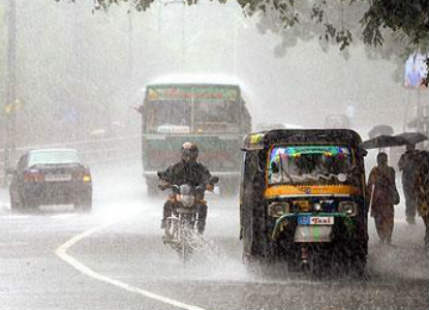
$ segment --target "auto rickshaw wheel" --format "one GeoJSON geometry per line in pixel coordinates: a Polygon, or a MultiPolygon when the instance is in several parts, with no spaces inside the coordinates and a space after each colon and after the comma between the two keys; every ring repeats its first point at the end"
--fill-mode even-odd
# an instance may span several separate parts
{"type": "Polygon", "coordinates": [[[353,276],[366,279],[367,277],[366,268],[367,258],[365,254],[360,253],[351,257],[350,258],[348,272],[353,276]]]}
{"type": "Polygon", "coordinates": [[[354,245],[353,246],[353,242],[343,242],[333,248],[333,253],[331,269],[333,274],[343,274],[355,276],[360,277],[366,277],[366,264],[367,260],[366,249],[359,242],[354,245]]]}
{"type": "Polygon", "coordinates": [[[266,269],[268,265],[264,259],[260,257],[258,257],[248,254],[243,253],[242,258],[242,260],[245,266],[246,266],[246,270],[250,273],[259,275],[263,275],[266,273],[266,269]]]}
{"type": "Polygon", "coordinates": [[[313,277],[320,278],[330,273],[331,256],[328,250],[322,247],[314,246],[307,246],[307,257],[306,261],[301,260],[301,269],[308,275],[313,278],[313,277]]]}

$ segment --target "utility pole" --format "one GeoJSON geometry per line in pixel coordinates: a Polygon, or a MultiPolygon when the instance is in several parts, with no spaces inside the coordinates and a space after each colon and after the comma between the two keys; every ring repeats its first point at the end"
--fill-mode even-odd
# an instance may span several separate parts
{"type": "Polygon", "coordinates": [[[130,8],[128,14],[128,67],[129,77],[131,81],[131,83],[133,83],[134,75],[134,54],[133,47],[134,49],[133,38],[134,29],[133,24],[133,19],[134,9],[130,4],[130,8]]]}
{"type": "Polygon", "coordinates": [[[6,132],[4,156],[4,185],[7,186],[7,171],[11,164],[11,160],[15,158],[16,144],[15,146],[16,134],[16,79],[16,70],[15,72],[16,64],[16,5],[15,0],[8,0],[7,29],[7,56],[6,79],[6,100],[4,110],[5,108],[6,120],[6,132]]]}

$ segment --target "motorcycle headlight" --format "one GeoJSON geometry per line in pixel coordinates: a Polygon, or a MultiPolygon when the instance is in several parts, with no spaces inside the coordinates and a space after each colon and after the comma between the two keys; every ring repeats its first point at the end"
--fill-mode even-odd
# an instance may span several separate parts
{"type": "Polygon", "coordinates": [[[286,213],[289,213],[289,203],[285,202],[272,202],[268,207],[268,215],[272,217],[279,217],[286,213]]]}
{"type": "Polygon", "coordinates": [[[339,212],[344,213],[349,216],[354,216],[356,215],[358,210],[358,206],[355,202],[351,201],[343,201],[339,203],[338,210],[339,212]]]}
{"type": "Polygon", "coordinates": [[[193,195],[181,195],[180,200],[185,207],[190,207],[194,204],[195,198],[193,195]]]}

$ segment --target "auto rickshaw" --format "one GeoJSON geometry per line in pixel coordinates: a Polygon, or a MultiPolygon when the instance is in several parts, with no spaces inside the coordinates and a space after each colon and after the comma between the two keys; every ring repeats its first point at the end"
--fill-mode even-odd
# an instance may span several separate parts
{"type": "Polygon", "coordinates": [[[247,262],[262,261],[269,262],[273,259],[284,259],[292,266],[328,267],[339,263],[364,272],[367,257],[368,239],[367,226],[368,210],[365,197],[365,175],[363,158],[367,152],[360,147],[361,138],[355,131],[346,129],[280,129],[249,134],[245,137],[242,149],[244,153],[240,193],[240,237],[243,242],[243,260],[247,262]]]}

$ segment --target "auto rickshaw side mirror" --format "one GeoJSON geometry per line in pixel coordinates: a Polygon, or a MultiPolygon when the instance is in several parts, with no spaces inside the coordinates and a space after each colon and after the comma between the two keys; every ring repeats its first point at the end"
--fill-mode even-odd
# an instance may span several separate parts
{"type": "Polygon", "coordinates": [[[367,157],[368,151],[362,147],[360,147],[358,148],[358,152],[361,156],[365,157],[366,155],[367,157]]]}
{"type": "Polygon", "coordinates": [[[219,178],[220,177],[215,176],[211,177],[209,184],[210,183],[211,184],[215,184],[219,182],[219,178]]]}
{"type": "Polygon", "coordinates": [[[279,168],[276,162],[272,161],[274,162],[271,162],[271,170],[273,173],[277,173],[279,172],[279,168]]]}

